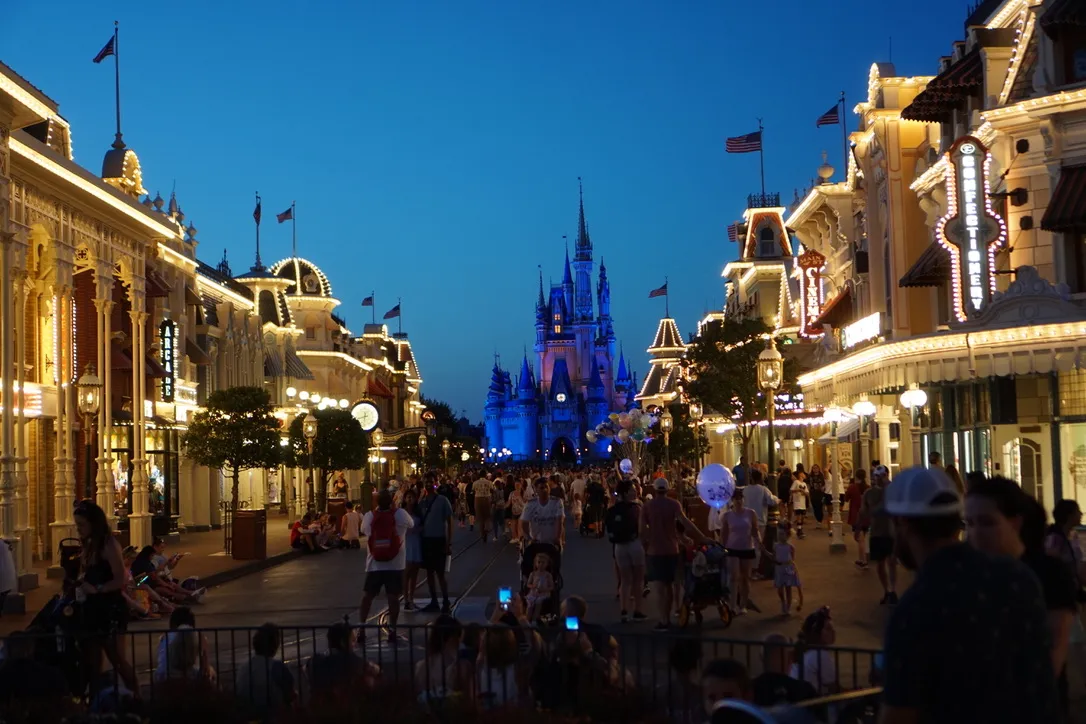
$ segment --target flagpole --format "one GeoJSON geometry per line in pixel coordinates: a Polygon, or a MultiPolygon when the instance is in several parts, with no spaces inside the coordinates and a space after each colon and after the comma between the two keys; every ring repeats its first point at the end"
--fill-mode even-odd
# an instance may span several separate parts
{"type": "Polygon", "coordinates": [[[375,302],[375,291],[371,291],[371,317],[373,325],[376,321],[375,316],[375,311],[376,307],[375,302]]]}
{"type": "Polygon", "coordinates": [[[398,334],[402,334],[402,299],[398,297],[398,302],[397,307],[398,313],[397,317],[398,323],[398,334]]]}
{"type": "MultiPolygon", "coordinates": [[[[259,269],[262,268],[260,253],[260,218],[255,218],[256,226],[256,264],[255,268],[259,269]]],[[[261,199],[258,192],[255,193],[256,199],[257,207],[259,210],[261,203],[261,199]]]]}
{"type": "Polygon", "coordinates": [[[115,19],[114,46],[114,50],[113,54],[115,61],[115,97],[116,119],[116,136],[113,148],[123,148],[124,144],[122,139],[121,124],[120,88],[119,75],[119,23],[115,19]]]}
{"type": "Polygon", "coordinates": [[[840,99],[841,109],[841,121],[843,140],[843,162],[844,164],[843,177],[847,184],[848,178],[849,154],[848,134],[846,124],[845,92],[842,90],[840,99]]]}
{"type": "MultiPolygon", "coordinates": [[[[665,298],[665,317],[668,318],[670,317],[669,306],[669,296],[668,277],[665,276],[664,294],[665,298]]],[[[764,193],[764,183],[763,185],[763,195],[764,193]]]]}
{"type": "Polygon", "coordinates": [[[292,249],[294,258],[297,258],[296,237],[296,218],[295,201],[292,201],[291,211],[292,229],[292,249]]]}
{"type": "Polygon", "coordinates": [[[759,117],[759,146],[760,162],[761,188],[762,196],[765,197],[764,164],[764,137],[762,119],[759,117]]]}

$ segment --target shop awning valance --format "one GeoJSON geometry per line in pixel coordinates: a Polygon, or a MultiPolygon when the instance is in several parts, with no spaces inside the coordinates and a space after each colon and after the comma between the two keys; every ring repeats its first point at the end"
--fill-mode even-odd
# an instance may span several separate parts
{"type": "MultiPolygon", "coordinates": [[[[837,424],[837,430],[836,441],[845,441],[853,434],[859,431],[859,418],[849,418],[844,421],[837,424]]],[[[835,442],[832,430],[819,437],[818,442],[823,444],[835,442]]]]}
{"type": "Polygon", "coordinates": [[[928,84],[924,91],[917,95],[909,106],[902,110],[901,117],[907,120],[926,122],[942,122],[948,120],[951,112],[983,84],[983,61],[980,54],[980,49],[976,48],[945,69],[928,84]]]}
{"type": "Polygon", "coordinates": [[[283,376],[283,368],[277,353],[273,351],[265,351],[264,358],[264,377],[279,377],[283,376]]]}
{"type": "Polygon", "coordinates": [[[312,372],[304,362],[298,356],[294,350],[288,349],[285,356],[286,362],[286,370],[287,376],[297,379],[313,380],[314,376],[312,372]]]}
{"type": "Polygon", "coordinates": [[[932,242],[921,254],[912,266],[899,281],[899,286],[905,288],[936,287],[948,281],[951,276],[950,256],[946,249],[938,242],[932,242]]]}
{"type": "Polygon", "coordinates": [[[211,364],[211,360],[206,351],[199,346],[199,344],[190,337],[186,337],[185,344],[185,354],[193,364],[202,366],[211,364]]]}
{"type": "Polygon", "coordinates": [[[161,297],[167,296],[171,290],[171,286],[154,270],[148,269],[145,281],[145,293],[148,298],[161,297]]]}
{"type": "Polygon", "coordinates": [[[826,305],[817,319],[810,325],[816,327],[827,324],[836,328],[843,326],[852,321],[853,314],[852,303],[852,288],[847,286],[826,305]]]}
{"type": "Polygon", "coordinates": [[[394,398],[393,392],[379,379],[373,378],[368,381],[367,388],[368,394],[375,397],[394,398]]]}
{"type": "Polygon", "coordinates": [[[185,292],[186,304],[189,305],[202,306],[203,301],[199,294],[195,291],[191,285],[185,285],[185,292]]]}
{"type": "Polygon", "coordinates": [[[123,349],[118,342],[114,341],[111,345],[110,362],[111,369],[115,371],[129,371],[133,368],[131,358],[127,350],[123,349]]]}
{"type": "Polygon", "coordinates": [[[1055,0],[1044,13],[1039,21],[1042,28],[1048,36],[1053,36],[1060,30],[1066,28],[1086,28],[1086,5],[1080,0],[1055,0]]]}
{"type": "Polygon", "coordinates": [[[1041,223],[1041,228],[1047,231],[1058,232],[1086,233],[1086,165],[1062,168],[1059,179],[1041,223]]]}
{"type": "Polygon", "coordinates": [[[145,356],[145,370],[146,376],[157,379],[165,378],[169,375],[159,361],[149,355],[145,356]]]}

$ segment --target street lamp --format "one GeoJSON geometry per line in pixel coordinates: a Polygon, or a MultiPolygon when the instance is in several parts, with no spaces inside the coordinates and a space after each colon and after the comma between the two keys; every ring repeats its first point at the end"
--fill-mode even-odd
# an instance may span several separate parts
{"type": "Polygon", "coordinates": [[[758,384],[765,394],[767,407],[768,464],[772,467],[775,454],[773,424],[775,413],[775,391],[781,387],[783,370],[783,359],[774,342],[774,338],[770,336],[767,340],[767,348],[760,353],[757,363],[758,384]]]}
{"type": "Polygon", "coordinates": [[[418,443],[420,456],[420,464],[424,466],[426,454],[428,446],[428,436],[423,432],[419,437],[418,443]]]}
{"type": "Polygon", "coordinates": [[[102,381],[96,374],[95,364],[88,364],[83,375],[76,383],[78,392],[78,408],[84,419],[85,463],[85,489],[89,498],[93,489],[97,500],[95,486],[92,477],[92,451],[93,431],[101,404],[102,381]]]}
{"type": "Polygon", "coordinates": [[[377,469],[378,485],[377,489],[381,490],[381,480],[383,476],[383,468],[381,465],[380,451],[384,440],[384,434],[379,426],[372,431],[371,436],[373,445],[376,449],[376,454],[378,466],[377,469]]]}
{"type": "Polygon", "coordinates": [[[670,467],[669,444],[669,438],[674,426],[674,420],[669,410],[665,409],[660,419],[660,428],[664,434],[665,446],[665,475],[670,467]]]}
{"type": "Polygon", "coordinates": [[[859,419],[861,464],[864,469],[869,469],[871,460],[869,427],[871,422],[871,417],[877,413],[877,406],[869,400],[866,394],[861,394],[860,398],[852,406],[852,411],[859,419]]]}
{"type": "Polygon", "coordinates": [[[689,404],[688,408],[689,414],[692,420],[695,433],[695,438],[699,471],[703,463],[701,443],[701,422],[703,415],[703,407],[699,402],[694,401],[689,404]]]}
{"type": "Polygon", "coordinates": [[[307,492],[307,509],[309,501],[313,499],[313,487],[315,483],[313,460],[313,454],[314,442],[317,435],[318,427],[317,419],[312,414],[308,414],[303,418],[302,429],[303,435],[307,444],[310,488],[307,492]]]}
{"type": "Polygon", "coordinates": [[[832,471],[831,502],[831,516],[830,527],[831,533],[830,552],[844,552],[846,548],[842,536],[842,524],[840,510],[841,504],[840,500],[842,481],[842,468],[840,460],[840,446],[838,438],[838,424],[846,418],[846,412],[835,403],[831,403],[823,412],[823,419],[830,423],[834,447],[832,471]]]}
{"type": "Polygon", "coordinates": [[[928,397],[925,391],[919,388],[914,382],[910,387],[901,394],[900,399],[902,405],[910,411],[910,428],[912,443],[912,464],[917,465],[923,464],[920,446],[920,415],[921,411],[928,401],[928,397]]]}
{"type": "Polygon", "coordinates": [[[445,471],[447,472],[448,466],[448,453],[451,447],[451,443],[448,439],[442,440],[441,446],[443,454],[445,471]]]}

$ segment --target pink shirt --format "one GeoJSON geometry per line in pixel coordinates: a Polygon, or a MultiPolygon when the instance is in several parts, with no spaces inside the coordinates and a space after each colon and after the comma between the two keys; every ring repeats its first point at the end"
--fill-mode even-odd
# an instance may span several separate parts
{"type": "Polygon", "coordinates": [[[677,524],[682,514],[681,505],[674,499],[661,495],[657,495],[642,506],[642,519],[649,530],[645,538],[645,547],[647,555],[679,555],[679,536],[677,524]]]}

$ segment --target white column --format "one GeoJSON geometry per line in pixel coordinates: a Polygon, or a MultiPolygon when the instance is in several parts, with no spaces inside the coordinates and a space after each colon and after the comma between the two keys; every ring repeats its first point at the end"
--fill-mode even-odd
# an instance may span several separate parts
{"type": "Polygon", "coordinates": [[[97,272],[95,305],[97,310],[99,347],[98,351],[99,377],[104,381],[97,421],[98,434],[97,449],[96,502],[105,512],[108,520],[113,524],[115,503],[115,482],[113,472],[110,434],[112,426],[112,410],[111,395],[112,391],[111,318],[113,306],[112,298],[114,279],[111,265],[100,263],[97,272]]]}
{"type": "Polygon", "coordinates": [[[68,382],[69,378],[68,369],[71,347],[66,344],[67,337],[64,330],[70,328],[70,289],[63,287],[54,287],[53,318],[54,334],[57,341],[54,361],[56,392],[54,479],[54,522],[50,524],[52,531],[51,549],[55,547],[61,538],[74,537],[75,531],[72,515],[74,504],[74,489],[69,487],[69,478],[66,467],[70,440],[66,418],[67,407],[65,401],[69,391],[68,382]]]}
{"type": "Polygon", "coordinates": [[[830,553],[842,553],[846,551],[846,546],[842,533],[841,507],[840,496],[843,491],[843,484],[840,461],[840,443],[837,437],[837,422],[830,427],[833,436],[832,459],[831,511],[830,530],[831,534],[830,547],[830,553]]]}
{"type": "Polygon", "coordinates": [[[134,282],[130,292],[132,307],[130,314],[133,340],[132,350],[133,386],[132,394],[133,436],[132,478],[130,482],[130,493],[132,504],[132,511],[129,516],[130,544],[140,548],[152,542],[147,463],[145,452],[146,436],[145,405],[146,354],[145,323],[147,315],[144,309],[145,300],[142,279],[134,282]]]}
{"type": "MultiPolygon", "coordinates": [[[[890,435],[891,424],[898,421],[893,406],[889,405],[880,405],[876,415],[875,421],[878,426],[878,460],[890,470],[892,456],[890,435]]],[[[901,462],[899,449],[899,464],[901,462]]]]}
{"type": "Polygon", "coordinates": [[[15,307],[15,339],[16,343],[15,358],[16,368],[15,375],[17,416],[15,438],[15,478],[16,532],[20,540],[19,556],[16,562],[21,577],[31,572],[33,567],[34,531],[30,523],[27,430],[27,422],[25,414],[26,354],[26,339],[27,333],[25,321],[27,292],[25,271],[21,269],[14,281],[15,307]]]}
{"type": "Polygon", "coordinates": [[[12,116],[5,108],[0,108],[0,268],[0,278],[2,285],[0,292],[0,316],[2,323],[0,330],[0,361],[3,365],[0,380],[2,387],[2,416],[0,450],[0,537],[16,544],[16,508],[14,500],[14,465],[13,434],[14,429],[13,359],[12,289],[8,281],[13,265],[12,245],[16,242],[10,223],[10,201],[11,197],[9,173],[10,163],[9,138],[12,116]]]}

